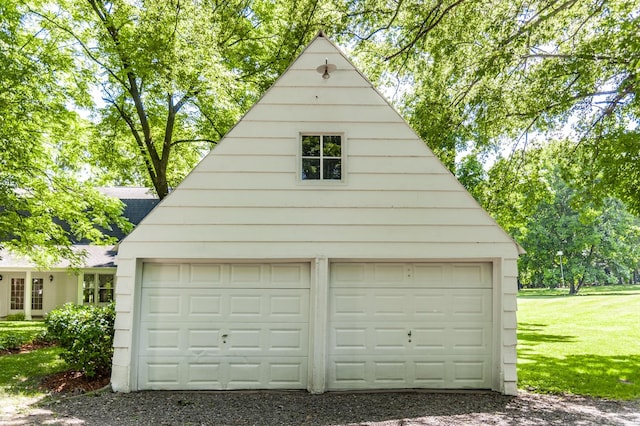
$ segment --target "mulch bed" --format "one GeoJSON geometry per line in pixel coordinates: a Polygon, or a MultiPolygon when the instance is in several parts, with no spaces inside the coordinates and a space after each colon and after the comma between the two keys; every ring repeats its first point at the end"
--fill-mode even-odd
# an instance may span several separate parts
{"type": "Polygon", "coordinates": [[[110,381],[109,375],[98,376],[93,378],[87,378],[82,372],[74,371],[65,371],[45,377],[40,384],[40,389],[56,393],[83,393],[98,390],[108,385],[110,381]]]}
{"type": "Polygon", "coordinates": [[[37,341],[25,344],[24,344],[17,348],[4,349],[0,351],[0,356],[5,355],[17,354],[28,353],[38,349],[49,347],[54,345],[54,343],[48,342],[41,342],[37,341]]]}

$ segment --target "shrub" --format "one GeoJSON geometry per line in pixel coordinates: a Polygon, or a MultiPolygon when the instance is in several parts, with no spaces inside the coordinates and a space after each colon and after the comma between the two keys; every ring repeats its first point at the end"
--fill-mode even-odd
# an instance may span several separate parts
{"type": "Polygon", "coordinates": [[[6,316],[6,321],[25,321],[25,316],[24,312],[18,312],[20,313],[11,314],[6,316]]]}
{"type": "Polygon", "coordinates": [[[114,332],[115,308],[113,303],[103,306],[85,306],[68,303],[62,307],[50,312],[45,319],[48,338],[55,340],[64,351],[60,355],[70,367],[82,372],[88,377],[109,374],[113,352],[112,344],[114,332]]]}
{"type": "Polygon", "coordinates": [[[12,350],[20,348],[24,344],[28,343],[27,339],[21,335],[10,334],[0,338],[0,350],[12,350]]]}

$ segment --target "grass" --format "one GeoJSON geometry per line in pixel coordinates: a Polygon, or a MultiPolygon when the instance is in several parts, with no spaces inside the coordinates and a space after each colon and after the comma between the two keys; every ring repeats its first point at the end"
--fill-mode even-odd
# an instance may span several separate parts
{"type": "Polygon", "coordinates": [[[550,393],[567,393],[626,400],[640,398],[640,290],[636,285],[634,289],[616,286],[607,288],[597,287],[573,297],[566,297],[561,294],[533,297],[529,294],[518,299],[518,365],[519,387],[537,392],[550,393]]]}
{"type": "MultiPolygon", "coordinates": [[[[44,397],[45,393],[38,389],[40,380],[45,376],[66,370],[67,366],[58,356],[62,349],[56,347],[47,347],[26,353],[6,355],[0,356],[0,402],[4,410],[12,409],[14,411],[24,407],[33,402],[44,397]]],[[[0,321],[0,341],[19,339],[23,342],[30,342],[44,331],[44,324],[39,321],[0,321]]]]}

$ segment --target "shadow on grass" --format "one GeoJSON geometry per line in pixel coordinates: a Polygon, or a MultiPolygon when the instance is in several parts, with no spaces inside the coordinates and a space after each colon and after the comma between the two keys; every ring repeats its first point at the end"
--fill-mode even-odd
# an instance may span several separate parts
{"type": "Polygon", "coordinates": [[[545,334],[541,331],[547,326],[543,324],[527,323],[518,323],[518,340],[522,348],[523,347],[530,347],[536,344],[546,342],[557,342],[559,343],[572,342],[576,340],[576,336],[566,335],[545,334]]]}
{"type": "Polygon", "coordinates": [[[570,355],[554,357],[540,354],[536,351],[535,346],[541,343],[569,343],[576,340],[576,336],[549,334],[544,332],[545,324],[521,323],[518,326],[518,376],[520,388],[539,392],[552,393],[568,393],[618,399],[633,399],[640,398],[640,355],[618,356],[606,356],[591,354],[570,355]]]}
{"type": "Polygon", "coordinates": [[[518,366],[519,386],[524,389],[541,392],[558,393],[567,393],[617,399],[635,399],[640,398],[640,355],[618,356],[605,356],[589,354],[581,355],[572,355],[561,357],[551,357],[528,352],[520,353],[518,366]]]}

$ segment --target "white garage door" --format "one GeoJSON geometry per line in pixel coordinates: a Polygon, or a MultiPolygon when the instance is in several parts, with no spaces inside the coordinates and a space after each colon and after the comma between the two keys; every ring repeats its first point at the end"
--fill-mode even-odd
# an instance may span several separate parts
{"type": "Polygon", "coordinates": [[[309,264],[175,264],[145,263],[143,270],[138,358],[138,389],[243,389],[306,388],[307,376],[309,297],[309,264]]]}
{"type": "Polygon", "coordinates": [[[492,273],[490,264],[371,263],[331,263],[330,268],[330,303],[328,389],[401,388],[491,388],[491,322],[492,273]]]}

